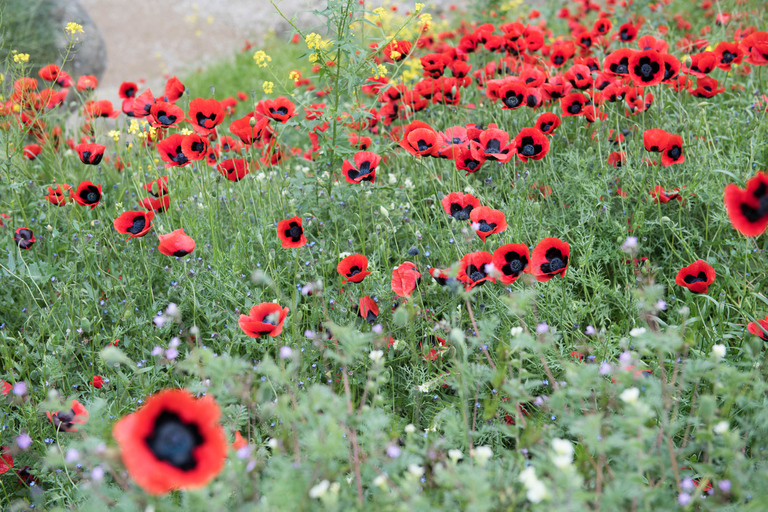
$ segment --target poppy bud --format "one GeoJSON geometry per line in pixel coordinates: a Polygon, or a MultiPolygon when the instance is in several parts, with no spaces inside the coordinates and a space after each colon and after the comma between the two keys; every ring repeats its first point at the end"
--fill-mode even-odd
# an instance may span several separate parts
{"type": "Polygon", "coordinates": [[[254,127],[256,125],[256,121],[255,117],[251,117],[249,121],[249,125],[252,127],[254,127]]]}

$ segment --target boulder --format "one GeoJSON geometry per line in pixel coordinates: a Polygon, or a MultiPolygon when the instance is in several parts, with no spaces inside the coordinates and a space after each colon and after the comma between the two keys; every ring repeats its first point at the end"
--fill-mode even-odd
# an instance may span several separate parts
{"type": "Polygon", "coordinates": [[[97,26],[82,5],[79,0],[52,0],[50,14],[52,24],[58,27],[62,35],[57,43],[63,54],[69,44],[64,35],[64,27],[70,22],[79,23],[83,28],[85,34],[79,34],[80,42],[76,43],[74,50],[67,58],[68,62],[64,67],[75,80],[81,75],[94,75],[100,80],[107,66],[107,53],[105,41],[97,26]]]}

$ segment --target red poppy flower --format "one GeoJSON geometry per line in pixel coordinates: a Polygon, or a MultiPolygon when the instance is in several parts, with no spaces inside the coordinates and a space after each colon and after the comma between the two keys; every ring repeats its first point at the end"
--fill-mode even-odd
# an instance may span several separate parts
{"type": "Polygon", "coordinates": [[[671,200],[676,200],[681,201],[684,199],[680,196],[678,187],[675,190],[675,192],[666,192],[662,186],[656,185],[649,193],[652,197],[654,203],[660,203],[665,204],[671,200]]]}
{"type": "Polygon", "coordinates": [[[438,132],[438,137],[439,145],[438,156],[441,158],[446,158],[450,160],[454,160],[461,150],[469,145],[469,141],[466,128],[461,126],[448,127],[444,132],[438,132]]]}
{"type": "Polygon", "coordinates": [[[492,269],[493,257],[491,253],[484,251],[478,251],[464,255],[460,261],[457,275],[457,279],[465,284],[468,291],[475,286],[481,285],[488,281],[495,283],[496,281],[491,270],[492,269]]]}
{"type": "Polygon", "coordinates": [[[607,35],[610,31],[612,27],[611,21],[607,18],[600,17],[595,23],[592,30],[596,34],[603,35],[607,35]]]}
{"type": "Polygon", "coordinates": [[[10,393],[13,388],[13,385],[5,381],[0,381],[0,395],[5,396],[9,393],[10,393]]]}
{"type": "Polygon", "coordinates": [[[198,134],[190,134],[183,137],[182,142],[182,153],[191,161],[197,161],[202,160],[207,156],[209,145],[208,139],[198,134]]]}
{"type": "Polygon", "coordinates": [[[256,107],[256,112],[268,118],[276,120],[283,124],[285,123],[293,117],[296,116],[294,103],[285,97],[279,97],[273,100],[263,100],[258,103],[256,107]]]}
{"type": "Polygon", "coordinates": [[[492,209],[486,206],[480,206],[471,210],[470,215],[471,226],[478,236],[485,242],[489,235],[502,232],[506,230],[507,226],[504,213],[498,210],[492,209]]]}
{"type": "Polygon", "coordinates": [[[630,77],[635,85],[641,87],[651,86],[660,83],[664,79],[665,73],[664,61],[656,50],[647,50],[633,53],[629,60],[628,72],[630,77]]]}
{"type": "Polygon", "coordinates": [[[644,148],[650,152],[663,152],[666,148],[670,139],[670,134],[663,130],[653,128],[655,129],[649,129],[644,132],[643,139],[644,148]]]}
{"type": "Polygon", "coordinates": [[[99,375],[96,375],[92,377],[91,385],[100,390],[103,386],[104,381],[103,377],[99,375]]]}
{"type": "Polygon", "coordinates": [[[349,134],[348,138],[350,146],[354,148],[359,150],[364,151],[368,150],[372,144],[372,138],[365,136],[360,136],[353,133],[349,134]]]}
{"type": "Polygon", "coordinates": [[[160,155],[161,160],[166,161],[165,168],[186,166],[189,162],[189,159],[183,151],[183,145],[185,136],[181,134],[173,134],[157,143],[156,147],[160,155]]]}
{"type": "Polygon", "coordinates": [[[743,52],[747,63],[757,66],[768,65],[768,32],[762,31],[755,31],[742,39],[739,45],[743,52]]]}
{"type": "Polygon", "coordinates": [[[522,273],[529,272],[530,257],[528,247],[523,244],[512,244],[503,245],[494,251],[492,261],[494,267],[501,282],[506,285],[512,284],[522,273]]]}
{"type": "Polygon", "coordinates": [[[714,78],[710,77],[697,78],[696,88],[689,88],[688,91],[692,96],[703,98],[711,98],[725,91],[725,87],[718,87],[719,85],[718,81],[714,78]]]}
{"type": "Polygon", "coordinates": [[[425,361],[436,361],[438,357],[441,357],[447,350],[445,339],[437,336],[427,335],[424,340],[419,342],[419,347],[425,361]],[[425,344],[429,350],[428,354],[424,349],[425,344]]]}
{"type": "Polygon", "coordinates": [[[415,156],[435,156],[439,150],[437,132],[429,125],[422,121],[413,121],[407,126],[399,143],[401,147],[410,153],[415,156]]]}
{"type": "Polygon", "coordinates": [[[541,132],[547,135],[552,135],[561,123],[560,117],[553,113],[549,112],[545,112],[538,117],[534,126],[537,129],[541,132]]]}
{"type": "Polygon", "coordinates": [[[391,42],[383,48],[383,52],[387,58],[395,62],[401,61],[405,59],[411,51],[412,45],[409,41],[401,40],[396,40],[391,42]],[[396,55],[393,58],[392,53],[396,51],[396,55]]]}
{"type": "Polygon", "coordinates": [[[370,296],[365,296],[360,299],[359,304],[359,313],[369,324],[373,325],[376,321],[379,314],[379,309],[377,304],[370,296]]]}
{"type": "Polygon", "coordinates": [[[342,284],[349,282],[354,283],[359,283],[372,272],[367,270],[368,266],[368,260],[363,254],[355,254],[342,259],[337,266],[337,272],[344,277],[342,284]]]}
{"type": "Polygon", "coordinates": [[[121,456],[129,475],[145,491],[154,495],[161,495],[176,489],[193,489],[203,487],[220,473],[224,465],[228,446],[224,430],[219,422],[220,409],[210,394],[198,399],[185,390],[169,388],[147,398],[146,403],[134,413],[125,416],[115,423],[112,433],[120,448],[121,456]]]}
{"type": "Polygon", "coordinates": [[[609,75],[618,76],[628,76],[629,74],[630,59],[636,51],[629,48],[620,48],[607,55],[603,61],[603,72],[609,75]]]}
{"type": "Polygon", "coordinates": [[[560,100],[560,104],[562,112],[562,116],[578,116],[583,114],[584,107],[588,104],[589,100],[582,93],[576,92],[568,94],[560,100]]]}
{"type": "Polygon", "coordinates": [[[675,164],[682,163],[685,161],[685,157],[683,153],[683,138],[679,135],[671,135],[671,133],[666,147],[662,153],[661,163],[665,167],[675,164]]]}
{"type": "Polygon", "coordinates": [[[4,222],[5,219],[9,219],[10,217],[8,214],[0,213],[0,228],[2,228],[6,227],[5,223],[4,222]]]}
{"type": "Polygon", "coordinates": [[[747,326],[749,332],[754,335],[760,337],[764,341],[768,341],[768,315],[765,319],[758,319],[757,322],[750,322],[747,326]]]}
{"type": "Polygon", "coordinates": [[[574,88],[583,90],[592,87],[592,78],[591,71],[586,65],[574,64],[564,73],[564,78],[569,81],[574,88]]]}
{"type": "Polygon", "coordinates": [[[25,250],[30,248],[37,241],[31,229],[25,227],[21,227],[15,230],[13,239],[19,248],[25,250]]]}
{"type": "Polygon", "coordinates": [[[614,151],[609,154],[608,160],[608,164],[616,168],[622,167],[626,162],[626,153],[622,152],[614,151]]]}
{"type": "Polygon", "coordinates": [[[197,134],[204,136],[210,135],[224,119],[225,113],[219,101],[212,99],[196,98],[189,103],[189,120],[197,134]]]}
{"type": "Polygon", "coordinates": [[[263,116],[258,120],[254,117],[247,116],[236,120],[231,123],[229,128],[232,133],[241,139],[244,144],[252,144],[260,141],[264,135],[265,130],[268,130],[269,118],[263,116]]]}
{"type": "Polygon", "coordinates": [[[548,100],[556,100],[565,96],[572,88],[571,84],[560,75],[549,78],[546,83],[542,84],[541,87],[543,93],[548,100]]]}
{"type": "Polygon", "coordinates": [[[41,146],[37,144],[29,144],[24,147],[23,152],[24,157],[30,160],[35,160],[42,150],[41,146]]]}
{"type": "Polygon", "coordinates": [[[38,73],[41,79],[48,81],[53,82],[62,87],[70,87],[74,82],[70,75],[64,71],[57,65],[53,64],[50,64],[40,69],[38,73]]]}
{"type": "Polygon", "coordinates": [[[86,91],[93,90],[98,86],[98,79],[93,75],[81,75],[78,79],[76,86],[77,90],[82,92],[86,91]]]}
{"type": "Polygon", "coordinates": [[[73,198],[78,205],[83,206],[90,206],[91,209],[95,208],[99,203],[102,197],[101,193],[102,187],[101,185],[96,186],[90,181],[87,180],[80,183],[75,192],[73,198]]]}
{"type": "Polygon", "coordinates": [[[454,159],[455,166],[459,170],[466,171],[465,177],[480,170],[483,164],[486,160],[485,156],[479,153],[471,151],[471,148],[463,147],[456,155],[454,159]]]}
{"type": "Polygon", "coordinates": [[[455,220],[464,221],[469,220],[471,212],[476,208],[480,206],[479,200],[470,194],[463,194],[459,192],[453,192],[443,197],[441,203],[446,213],[453,217],[455,220]]]}
{"type": "Polygon", "coordinates": [[[103,145],[94,143],[88,144],[79,144],[75,146],[75,148],[82,162],[89,165],[97,165],[102,161],[104,150],[107,148],[103,145]]]}
{"type": "Polygon", "coordinates": [[[359,183],[363,181],[369,181],[373,183],[375,179],[375,175],[377,167],[381,160],[381,156],[372,152],[365,151],[354,154],[354,165],[345,159],[343,163],[342,170],[344,176],[347,182],[352,184],[359,183]]]}
{"type": "Polygon", "coordinates": [[[759,171],[756,176],[747,181],[745,190],[734,184],[727,185],[724,192],[724,203],[733,227],[742,234],[749,237],[758,236],[763,233],[768,225],[768,174],[759,171]]]}
{"type": "Polygon", "coordinates": [[[240,315],[238,324],[245,334],[253,339],[265,335],[272,337],[276,337],[282,332],[285,319],[289,311],[289,307],[284,307],[272,302],[265,302],[254,306],[250,310],[248,315],[240,315]]]}
{"type": "Polygon", "coordinates": [[[12,469],[14,464],[13,458],[10,452],[10,447],[4,446],[0,448],[0,475],[5,473],[12,469]]]}
{"type": "Polygon", "coordinates": [[[420,58],[420,60],[425,77],[438,78],[443,75],[446,65],[446,59],[444,55],[439,53],[430,53],[420,58]]]}
{"type": "Polygon", "coordinates": [[[54,413],[46,412],[48,418],[57,430],[65,432],[77,432],[77,425],[82,425],[88,422],[89,416],[88,411],[76,400],[71,400],[71,409],[63,411],[58,411],[54,413]]]}
{"type": "Polygon", "coordinates": [[[279,221],[277,228],[277,234],[283,248],[296,248],[304,246],[306,244],[307,240],[304,234],[301,217],[296,216],[286,220],[279,221]]]}
{"type": "Polygon", "coordinates": [[[555,46],[553,46],[549,55],[550,63],[556,68],[562,67],[574,54],[575,49],[572,41],[568,41],[566,42],[561,42],[555,46]]]}
{"type": "Polygon", "coordinates": [[[514,79],[507,79],[504,84],[499,88],[497,93],[503,104],[503,109],[508,109],[513,110],[519,108],[525,104],[525,98],[527,87],[524,82],[514,79]]]}
{"type": "Polygon", "coordinates": [[[691,61],[690,66],[686,66],[682,69],[685,73],[693,75],[700,78],[705,76],[711,72],[712,70],[716,68],[717,62],[714,52],[708,51],[691,55],[691,61]]]}
{"type": "Polygon", "coordinates": [[[162,254],[169,256],[182,257],[194,251],[195,247],[195,241],[185,233],[182,227],[166,235],[158,235],[159,244],[158,249],[162,254]]]}
{"type": "Polygon", "coordinates": [[[114,110],[111,101],[107,100],[101,100],[97,101],[89,101],[84,104],[84,112],[87,119],[91,119],[101,117],[115,118],[119,115],[118,111],[114,110]]]}
{"type": "Polygon", "coordinates": [[[142,118],[150,115],[151,109],[156,101],[150,90],[148,89],[136,97],[135,96],[132,106],[134,117],[142,118]]]}
{"type": "Polygon", "coordinates": [[[681,268],[676,277],[675,282],[680,286],[688,288],[692,293],[707,293],[709,285],[713,283],[716,276],[716,272],[709,264],[702,260],[697,261],[685,267],[681,268]]]}
{"type": "Polygon", "coordinates": [[[733,65],[738,65],[742,63],[743,57],[743,52],[737,43],[722,41],[716,47],[714,51],[716,66],[723,70],[729,71],[733,65]]]}
{"type": "Polygon", "coordinates": [[[121,99],[125,99],[134,98],[138,89],[137,84],[132,82],[122,82],[120,86],[119,85],[118,95],[121,99]]]}
{"type": "Polygon", "coordinates": [[[164,92],[163,101],[170,103],[175,103],[182,96],[186,89],[182,82],[175,75],[167,80],[164,92]]]}
{"type": "Polygon", "coordinates": [[[620,26],[618,33],[614,36],[621,41],[626,43],[634,41],[637,37],[638,31],[637,27],[630,22],[627,22],[620,26]]]}
{"type": "Polygon", "coordinates": [[[549,139],[541,131],[536,128],[523,128],[514,141],[514,146],[518,157],[524,162],[531,160],[541,160],[548,152],[550,144],[549,139]]]}
{"type": "Polygon", "coordinates": [[[139,201],[139,205],[145,209],[157,212],[164,212],[169,208],[169,204],[170,200],[168,195],[165,195],[158,198],[145,198],[139,201]]]}
{"type": "Polygon", "coordinates": [[[503,162],[508,162],[514,155],[514,144],[508,143],[509,139],[508,133],[497,128],[495,124],[491,124],[489,129],[483,131],[479,137],[479,142],[472,140],[470,144],[470,148],[472,155],[475,160],[489,160],[503,162]]]}
{"type": "Polygon", "coordinates": [[[407,261],[394,268],[392,273],[391,288],[394,293],[399,296],[405,298],[409,298],[417,286],[421,276],[420,272],[418,272],[416,265],[411,262],[407,261]]]}
{"type": "Polygon", "coordinates": [[[184,120],[184,112],[180,107],[168,102],[157,102],[150,108],[150,113],[152,117],[151,122],[152,126],[168,127],[175,126],[184,120]]]}
{"type": "Polygon", "coordinates": [[[564,277],[568,267],[569,262],[570,250],[569,244],[553,237],[549,237],[544,239],[535,247],[531,256],[531,261],[532,273],[538,282],[545,282],[556,276],[564,277]]]}
{"type": "Polygon", "coordinates": [[[152,221],[155,215],[153,211],[129,211],[123,213],[115,219],[113,223],[114,229],[120,233],[130,235],[126,241],[136,237],[142,237],[148,233],[153,226],[152,221]]]}
{"type": "Polygon", "coordinates": [[[250,171],[248,163],[245,159],[239,158],[234,158],[230,159],[227,159],[216,165],[217,170],[225,177],[229,180],[237,182],[243,179],[250,171]]]}
{"type": "Polygon", "coordinates": [[[63,184],[56,187],[57,188],[48,187],[48,193],[45,198],[51,203],[57,206],[65,206],[69,200],[71,191],[71,185],[63,184]]]}

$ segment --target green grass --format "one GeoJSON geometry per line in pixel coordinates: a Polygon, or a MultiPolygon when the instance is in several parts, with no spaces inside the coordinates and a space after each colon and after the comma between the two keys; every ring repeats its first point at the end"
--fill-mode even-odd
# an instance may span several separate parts
{"type": "MultiPolygon", "coordinates": [[[[705,101],[656,86],[650,111],[626,118],[622,104],[606,104],[607,120],[592,124],[564,117],[544,161],[486,166],[467,177],[446,160],[414,158],[400,150],[379,124],[371,150],[388,157],[378,170],[375,185],[350,185],[341,177],[341,156],[353,153],[341,129],[334,148],[327,131],[315,162],[293,157],[276,166],[256,169],[240,182],[229,182],[205,163],[169,169],[127,132],[128,119],[117,119],[122,140],[112,148],[107,122],[95,121],[96,139],[130,166],[119,172],[109,163],[84,167],[73,151],[53,152],[49,144],[35,162],[21,158],[19,131],[0,132],[4,153],[11,156],[0,176],[0,213],[9,213],[0,264],[0,380],[28,383],[29,393],[4,402],[0,445],[13,446],[19,432],[29,433],[33,446],[14,455],[14,469],[29,465],[44,492],[33,492],[9,474],[0,476],[0,503],[101,510],[114,499],[122,509],[245,510],[358,509],[355,469],[361,470],[366,504],[381,510],[586,509],[600,502],[604,510],[676,510],[681,477],[733,482],[733,492],[698,501],[695,510],[758,510],[768,495],[764,485],[765,393],[764,343],[744,329],[767,312],[765,236],[747,240],[733,229],[721,202],[725,185],[744,182],[768,164],[767,115],[752,108],[752,91],[765,89],[765,76],[729,77],[746,87],[705,101]],[[209,392],[221,403],[226,432],[241,431],[254,447],[254,456],[241,460],[232,454],[224,473],[205,490],[150,499],[134,486],[121,492],[121,466],[110,431],[115,420],[133,411],[152,393],[171,386],[209,392]],[[466,295],[438,287],[426,269],[451,267],[468,253],[515,242],[532,246],[549,235],[569,242],[572,256],[566,277],[539,284],[526,276],[508,287],[489,283],[466,295]],[[438,201],[448,193],[469,190],[485,205],[504,211],[509,227],[484,243],[467,227],[446,215],[438,201]],[[127,242],[111,225],[122,211],[138,209],[145,183],[168,174],[171,208],[156,216],[151,233],[127,242]],[[238,315],[267,300],[291,308],[280,337],[249,339],[238,326],[238,315]],[[685,162],[671,167],[643,165],[642,131],[656,126],[684,137],[685,162]],[[72,204],[57,208],[44,199],[49,185],[87,180],[103,185],[103,201],[93,210],[72,204]],[[57,433],[44,414],[74,397],[88,407],[91,417],[81,434],[57,433]],[[673,283],[678,270],[698,259],[707,260],[719,274],[707,294],[694,295],[673,283]],[[412,260],[423,276],[417,292],[405,305],[390,290],[392,268],[412,260]],[[372,273],[362,283],[342,285],[335,266],[346,252],[367,255],[372,273]],[[180,228],[197,241],[194,253],[180,259],[159,254],[156,236],[180,228]],[[549,502],[528,506],[517,475],[531,462],[551,493],[549,502]],[[309,244],[299,249],[281,249],[275,223],[300,215],[309,244]],[[568,438],[576,445],[575,464],[565,471],[551,463],[551,439],[568,438]],[[309,499],[307,492],[322,479],[341,483],[337,504],[309,499]],[[364,294],[378,300],[380,331],[365,323],[354,307],[364,294]],[[447,354],[435,361],[424,361],[425,338],[434,334],[447,339],[447,354]],[[684,201],[655,204],[648,193],[656,185],[681,190],[684,201]],[[30,251],[19,251],[11,233],[23,225],[33,229],[38,240],[30,251]],[[637,255],[649,261],[638,270],[620,248],[628,236],[638,237],[637,255]],[[631,363],[652,372],[646,379],[616,369],[623,353],[631,353],[631,363]],[[486,467],[470,458],[470,446],[491,446],[496,457],[486,467]],[[178,359],[152,355],[153,347],[167,348],[174,337],[181,338],[178,359]],[[624,404],[618,395],[631,386],[642,389],[639,405],[624,404]],[[348,433],[356,432],[365,457],[356,467],[348,433]],[[627,165],[615,169],[606,163],[611,151],[626,151],[627,165]],[[158,326],[156,319],[173,302],[181,317],[158,326]],[[607,141],[609,129],[627,130],[626,141],[617,147],[607,141]],[[425,483],[407,475],[410,463],[426,467],[425,483]],[[726,360],[719,363],[709,354],[714,344],[726,344],[726,360]],[[79,467],[61,460],[69,448],[80,450],[79,467]],[[372,349],[385,349],[385,364],[379,367],[368,356],[372,349]],[[450,467],[449,449],[461,449],[465,462],[450,467]],[[602,361],[612,363],[615,383],[598,372],[602,361]],[[108,472],[103,482],[88,482],[96,465],[108,472]],[[100,391],[87,384],[97,373],[109,381],[100,391]],[[729,421],[730,435],[712,434],[719,421],[729,421]],[[392,494],[372,483],[384,471],[392,494]],[[319,281],[323,290],[304,296],[301,288],[319,281]],[[575,350],[587,355],[587,364],[577,364],[569,354],[575,350]],[[280,346],[291,346],[295,356],[281,360],[280,346]],[[402,455],[394,458],[386,450],[401,443],[402,455]],[[387,349],[389,335],[400,342],[397,350],[387,349]],[[102,350],[118,338],[120,352],[102,350]],[[543,184],[553,190],[547,198],[536,192],[543,184]],[[666,301],[666,310],[653,309],[659,298],[666,301]],[[514,408],[524,402],[530,416],[514,408]],[[639,326],[648,332],[629,336],[639,326]],[[543,322],[550,331],[535,333],[543,322]]],[[[262,81],[275,82],[274,96],[293,93],[299,117],[278,129],[281,145],[306,148],[309,127],[301,108],[320,101],[313,92],[288,87],[291,69],[311,77],[303,46],[268,43],[264,49],[273,59],[269,68],[257,68],[249,51],[183,79],[190,93],[177,103],[186,111],[190,97],[227,97],[242,91],[257,100],[263,99],[262,81]]],[[[434,105],[416,117],[440,130],[456,125],[496,123],[513,136],[534,122],[538,112],[502,110],[473,85],[462,91],[463,102],[476,104],[474,109],[434,105]]],[[[638,2],[651,27],[666,21],[638,2]]],[[[252,108],[249,99],[219,130],[252,108]]],[[[471,55],[473,66],[485,65],[488,52],[471,55]]],[[[64,121],[55,111],[46,118],[50,127],[64,121]]],[[[353,99],[343,96],[339,111],[350,110],[353,99]]]]}

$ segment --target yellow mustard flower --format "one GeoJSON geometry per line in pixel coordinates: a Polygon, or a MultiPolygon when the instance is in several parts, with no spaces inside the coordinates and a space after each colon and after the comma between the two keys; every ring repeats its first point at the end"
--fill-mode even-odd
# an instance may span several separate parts
{"type": "Polygon", "coordinates": [[[65,27],[65,32],[71,35],[74,35],[78,33],[84,33],[83,27],[79,24],[74,22],[69,22],[65,27]]]}
{"type": "Polygon", "coordinates": [[[269,81],[264,81],[263,84],[263,89],[266,94],[270,94],[273,92],[274,84],[273,82],[269,81]]]}

